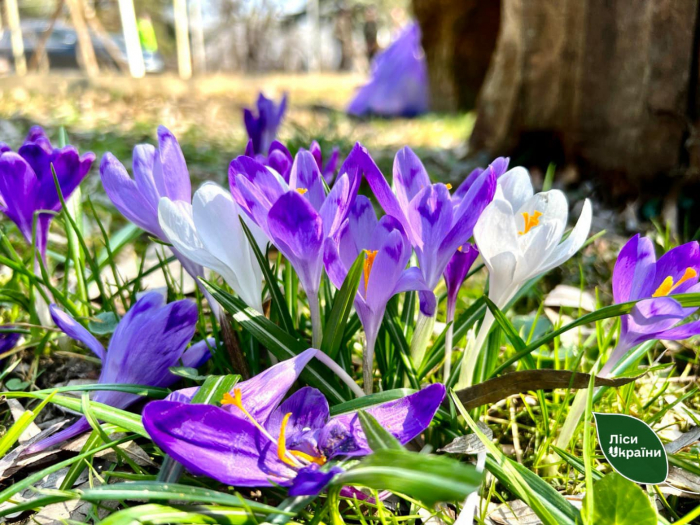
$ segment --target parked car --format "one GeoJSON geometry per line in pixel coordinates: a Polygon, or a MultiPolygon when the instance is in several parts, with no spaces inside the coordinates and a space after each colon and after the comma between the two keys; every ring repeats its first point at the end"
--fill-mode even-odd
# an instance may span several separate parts
{"type": "MultiPolygon", "coordinates": [[[[81,61],[76,30],[72,27],[62,22],[56,22],[52,31],[46,43],[45,50],[50,69],[81,69],[81,61]]],[[[30,61],[50,24],[49,20],[40,19],[22,21],[21,25],[26,61],[30,61]]],[[[14,57],[11,42],[11,33],[6,27],[0,34],[0,73],[9,73],[14,67],[14,57]]],[[[90,31],[91,39],[98,64],[101,68],[110,69],[118,69],[118,62],[110,53],[101,37],[90,31]]],[[[162,73],[165,69],[164,61],[160,53],[143,51],[146,73],[162,73]]],[[[126,46],[123,36],[119,34],[109,34],[105,36],[115,44],[114,48],[118,50],[120,61],[126,62],[126,46]]]]}

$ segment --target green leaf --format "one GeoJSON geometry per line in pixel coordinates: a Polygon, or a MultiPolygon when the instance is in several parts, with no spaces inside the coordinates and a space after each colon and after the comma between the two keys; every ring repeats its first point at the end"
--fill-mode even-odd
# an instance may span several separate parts
{"type": "Polygon", "coordinates": [[[486,437],[470,416],[452,390],[450,396],[458,411],[465,419],[472,431],[478,435],[488,452],[486,467],[512,494],[521,499],[535,512],[545,525],[575,525],[581,523],[580,512],[549,484],[529,469],[505,456],[494,443],[486,437]]]}
{"type": "MultiPolygon", "coordinates": [[[[95,416],[101,420],[118,426],[128,431],[133,432],[144,437],[149,437],[142,424],[140,416],[100,403],[90,401],[90,408],[95,416]]],[[[56,395],[51,402],[69,409],[83,413],[81,400],[69,397],[56,395]]],[[[15,398],[19,397],[39,399],[45,399],[51,393],[35,392],[5,392],[4,395],[9,398],[15,398]]]]}
{"type": "Polygon", "coordinates": [[[594,413],[596,424],[599,444],[604,455],[615,471],[632,481],[636,483],[655,484],[664,483],[668,474],[668,462],[666,452],[661,441],[654,431],[643,421],[632,416],[621,414],[614,414],[594,413]]]}
{"type": "Polygon", "coordinates": [[[588,495],[584,497],[583,505],[585,522],[589,524],[622,525],[657,525],[657,515],[648,497],[640,487],[617,473],[613,472],[607,475],[594,484],[593,493],[595,504],[592,517],[586,514],[586,499],[588,495]]]}
{"type": "Polygon", "coordinates": [[[11,378],[5,382],[5,386],[8,390],[15,391],[19,391],[23,390],[29,386],[29,382],[20,380],[19,378],[11,378]]]}
{"type": "MultiPolygon", "coordinates": [[[[202,280],[205,287],[226,311],[230,313],[237,322],[272,353],[279,360],[285,360],[296,356],[309,348],[309,344],[295,339],[260,313],[248,307],[238,298],[228,293],[216,284],[202,280]]],[[[334,377],[327,369],[318,363],[313,361],[307,365],[302,373],[302,377],[309,384],[318,388],[324,393],[331,403],[340,403],[346,401],[347,397],[337,383],[328,379],[334,377]]]]}
{"type": "Polygon", "coordinates": [[[355,485],[363,486],[379,490],[388,490],[411,496],[431,506],[439,502],[463,501],[467,495],[478,488],[483,477],[474,467],[448,457],[415,453],[404,450],[390,450],[384,449],[367,456],[356,466],[351,468],[337,477],[334,484],[355,485]]]}
{"type": "Polygon", "coordinates": [[[403,447],[397,439],[389,432],[370,414],[362,410],[358,412],[359,420],[366,437],[369,446],[374,453],[380,450],[403,450],[403,447]]]}
{"type": "Polygon", "coordinates": [[[336,416],[340,414],[352,412],[405,397],[416,392],[415,390],[406,388],[400,388],[371,394],[342,403],[335,405],[330,408],[330,416],[336,416]]]}
{"type": "Polygon", "coordinates": [[[364,252],[360,252],[350,269],[339,291],[335,296],[330,314],[327,318],[321,346],[321,350],[332,358],[336,358],[344,338],[345,329],[349,315],[352,309],[354,299],[357,293],[359,284],[363,271],[364,258],[365,256],[364,252]]]}
{"type": "Polygon", "coordinates": [[[94,316],[94,318],[88,321],[88,330],[95,335],[105,335],[112,334],[119,322],[119,319],[115,313],[110,311],[111,312],[103,312],[94,316]]]}
{"type": "Polygon", "coordinates": [[[257,525],[258,521],[245,509],[233,507],[207,506],[208,505],[190,507],[180,506],[172,506],[157,504],[147,504],[128,508],[112,514],[100,522],[101,525],[149,525],[172,524],[209,524],[232,525],[257,525]]]}
{"type": "MultiPolygon", "coordinates": [[[[585,466],[582,460],[570,453],[553,445],[551,445],[552,448],[562,459],[576,470],[582,474],[585,474],[585,466]]],[[[599,471],[594,469],[595,470],[591,470],[591,475],[596,481],[602,479],[603,475],[599,471]]]]}
{"type": "Polygon", "coordinates": [[[196,368],[183,366],[172,366],[168,368],[169,372],[180,377],[186,378],[195,381],[199,381],[206,380],[207,376],[199,374],[199,372],[196,368]]]}
{"type": "Polygon", "coordinates": [[[191,404],[217,404],[223,398],[224,394],[230,392],[240,379],[240,375],[218,375],[216,376],[209,376],[198,390],[192,400],[191,404]]]}
{"type": "Polygon", "coordinates": [[[290,334],[294,334],[295,330],[291,315],[284,297],[277,283],[276,275],[270,268],[268,259],[261,251],[257,243],[248,226],[242,216],[239,219],[250,246],[260,266],[272,298],[272,305],[278,313],[283,330],[290,334]]]}

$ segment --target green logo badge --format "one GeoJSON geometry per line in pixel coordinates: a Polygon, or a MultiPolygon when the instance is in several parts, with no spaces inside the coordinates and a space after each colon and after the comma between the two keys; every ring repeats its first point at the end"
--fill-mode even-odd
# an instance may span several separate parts
{"type": "Polygon", "coordinates": [[[626,478],[636,483],[657,484],[664,482],[668,474],[668,464],[666,452],[658,436],[646,423],[635,417],[619,414],[594,413],[596,424],[599,444],[605,457],[614,470],[626,478]]]}

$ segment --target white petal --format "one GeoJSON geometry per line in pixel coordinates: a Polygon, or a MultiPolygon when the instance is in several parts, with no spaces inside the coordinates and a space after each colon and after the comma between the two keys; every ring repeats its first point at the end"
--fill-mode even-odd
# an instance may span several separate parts
{"type": "Polygon", "coordinates": [[[503,308],[516,292],[522,283],[514,280],[517,269],[518,261],[513,253],[503,252],[492,259],[489,277],[489,297],[499,308],[503,308]]]}
{"type": "Polygon", "coordinates": [[[515,167],[508,171],[498,179],[498,185],[503,193],[503,197],[511,203],[512,207],[516,210],[520,208],[528,199],[532,197],[534,193],[529,173],[524,167],[515,167]]]}
{"type": "Polygon", "coordinates": [[[261,311],[262,273],[240,224],[239,211],[229,192],[214,183],[204,183],[193,197],[193,220],[204,248],[226,266],[226,273],[220,272],[231,288],[251,307],[261,311]]]}
{"type": "Polygon", "coordinates": [[[544,261],[560,242],[566,226],[568,215],[568,203],[564,193],[556,189],[546,192],[538,193],[526,201],[516,213],[516,221],[518,225],[518,231],[524,231],[524,213],[532,215],[537,211],[543,214],[539,217],[537,226],[532,227],[530,231],[519,236],[520,245],[523,253],[527,253],[532,249],[537,251],[533,252],[540,262],[544,261]],[[534,243],[536,248],[530,247],[534,243]]]}
{"type": "Polygon", "coordinates": [[[503,252],[513,253],[517,260],[520,256],[517,230],[512,209],[507,200],[495,199],[482,213],[474,229],[474,237],[480,253],[487,267],[492,270],[491,260],[503,252]]]}
{"type": "Polygon", "coordinates": [[[200,265],[219,271],[221,263],[205,249],[197,233],[193,220],[192,207],[189,203],[182,201],[172,201],[166,197],[162,197],[159,202],[158,211],[159,223],[167,238],[177,250],[190,260],[200,265]]]}
{"type": "Polygon", "coordinates": [[[548,258],[540,272],[542,273],[562,264],[574,255],[581,247],[585,242],[589,234],[592,220],[592,208],[589,200],[586,198],[581,214],[577,223],[566,240],[557,246],[557,247],[548,258]]]}

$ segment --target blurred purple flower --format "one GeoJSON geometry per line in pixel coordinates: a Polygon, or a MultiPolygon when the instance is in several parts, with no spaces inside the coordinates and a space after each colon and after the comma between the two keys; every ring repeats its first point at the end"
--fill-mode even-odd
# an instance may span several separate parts
{"type": "MultiPolygon", "coordinates": [[[[36,211],[60,212],[61,204],[51,169],[53,164],[63,197],[67,200],[87,174],[95,158],[93,153],[88,152],[81,157],[75,147],[69,145],[62,148],[54,148],[42,128],[35,125],[30,131],[23,144],[15,154],[5,143],[0,143],[0,211],[16,224],[28,243],[32,242],[33,219],[36,211]]],[[[48,232],[54,213],[42,213],[37,216],[36,239],[36,246],[42,258],[45,257],[48,232]]]]}
{"type": "Polygon", "coordinates": [[[425,283],[419,269],[415,267],[406,269],[412,250],[402,226],[393,216],[385,215],[378,221],[370,200],[366,196],[358,195],[346,219],[335,236],[327,239],[324,244],[324,262],[328,276],[336,288],[341,288],[350,268],[359,254],[365,252],[363,275],[355,298],[354,305],[365,331],[366,342],[363,365],[365,392],[372,393],[372,363],[375,343],[388,301],[396,294],[410,290],[421,290],[429,298],[425,306],[427,315],[433,315],[435,308],[435,297],[431,289],[425,283]]]}
{"type": "Polygon", "coordinates": [[[252,109],[244,108],[244,123],[249,137],[252,143],[252,149],[254,154],[262,154],[268,150],[273,141],[276,137],[277,131],[286,110],[287,102],[287,94],[285,93],[278,105],[260,93],[256,102],[257,108],[257,117],[254,115],[252,109]]]}
{"type": "MultiPolygon", "coordinates": [[[[73,318],[55,305],[51,305],[51,314],[55,324],[70,337],[83,343],[101,359],[103,364],[98,383],[119,383],[166,387],[176,382],[180,378],[170,372],[167,368],[180,365],[197,368],[210,358],[209,346],[214,344],[213,339],[200,341],[186,350],[187,345],[194,334],[197,320],[197,305],[189,300],[176,301],[166,305],[163,296],[157,292],[149,292],[141,297],[122,318],[113,334],[107,351],[93,335],[73,318]]],[[[29,447],[24,453],[28,454],[38,452],[91,429],[87,420],[83,417],[71,426],[29,447]]],[[[142,398],[138,395],[115,391],[97,391],[91,400],[118,408],[123,409],[142,398]]]]}
{"type": "MultiPolygon", "coordinates": [[[[158,141],[158,149],[149,144],[141,144],[134,147],[132,159],[133,180],[129,175],[122,163],[109,152],[103,156],[100,166],[101,179],[108,197],[123,216],[144,230],[165,243],[170,243],[159,223],[158,210],[160,198],[165,197],[172,201],[182,201],[190,205],[192,198],[190,178],[185,159],[176,137],[165,126],[159,126],[157,131],[158,141]]],[[[203,275],[203,269],[173,249],[173,252],[187,272],[194,278],[203,275]]]]}
{"type": "MultiPolygon", "coordinates": [[[[251,379],[238,384],[235,389],[222,400],[222,407],[189,403],[196,389],[189,389],[171,394],[166,400],[150,402],[143,410],[143,424],[153,441],[166,453],[181,463],[193,474],[208,476],[228,485],[261,487],[276,484],[291,486],[290,495],[311,495],[320,493],[340,470],[337,466],[323,472],[321,467],[330,459],[340,456],[358,456],[372,453],[355,411],[331,418],[326,398],[316,388],[304,387],[282,401],[305,366],[320,351],[311,349],[278,364],[251,379]]],[[[373,416],[402,443],[408,442],[428,427],[445,394],[445,386],[434,384],[407,397],[367,408],[366,412],[373,416]]]]}
{"type": "Polygon", "coordinates": [[[613,271],[613,292],[615,304],[639,300],[630,313],[621,317],[620,341],[599,374],[606,376],[631,348],[645,341],[654,339],[667,340],[681,340],[700,334],[700,320],[679,325],[698,309],[694,307],[685,308],[671,296],[675,294],[699,292],[698,275],[700,268],[700,248],[697,242],[690,242],[669,250],[657,262],[652,241],[637,234],[626,243],[619,255],[613,271]]]}
{"type": "Polygon", "coordinates": [[[16,329],[13,325],[0,325],[0,354],[7,352],[15,347],[20,338],[22,334],[11,330],[16,329]]]}
{"type": "Polygon", "coordinates": [[[419,25],[414,23],[408,26],[396,40],[384,51],[376,56],[371,68],[371,77],[368,83],[361,87],[348,107],[348,114],[359,116],[372,114],[388,117],[410,117],[425,113],[428,109],[428,77],[425,56],[421,47],[421,35],[419,25]]]}
{"type": "MultiPolygon", "coordinates": [[[[268,155],[259,154],[255,154],[253,149],[252,140],[248,142],[245,155],[254,159],[261,164],[270,167],[280,174],[284,179],[288,184],[293,163],[293,158],[287,147],[277,140],[273,141],[268,151],[268,155]]],[[[324,164],[323,159],[323,155],[319,144],[314,140],[310,146],[309,150],[313,156],[322,175],[326,183],[331,186],[335,177],[338,165],[339,157],[339,148],[334,146],[330,156],[324,164]]]]}

